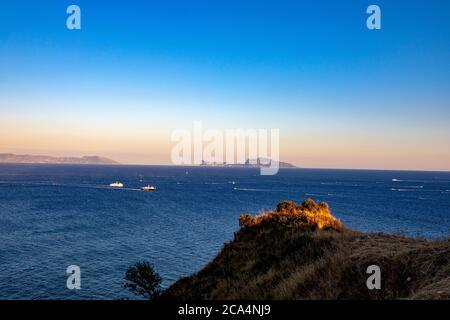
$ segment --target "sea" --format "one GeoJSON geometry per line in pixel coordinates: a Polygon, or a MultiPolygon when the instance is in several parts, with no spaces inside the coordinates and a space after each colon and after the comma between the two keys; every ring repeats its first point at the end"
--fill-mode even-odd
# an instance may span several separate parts
{"type": "Polygon", "coordinates": [[[238,229],[239,215],[243,213],[257,214],[274,208],[282,200],[302,201],[308,198],[328,203],[333,214],[350,228],[366,232],[402,233],[409,236],[439,239],[450,237],[450,172],[373,171],[361,170],[282,169],[275,176],[262,176],[257,168],[179,167],[165,166],[50,165],[0,164],[0,299],[136,299],[122,285],[126,269],[136,262],[144,260],[151,262],[163,280],[162,285],[166,287],[181,277],[189,275],[205,266],[233,236],[238,229]],[[80,266],[81,288],[70,290],[67,286],[67,267],[72,265],[80,266]],[[140,192],[140,186],[153,185],[157,187],[156,192],[140,192]],[[109,183],[121,181],[125,186],[120,189],[110,188],[109,183]]]}

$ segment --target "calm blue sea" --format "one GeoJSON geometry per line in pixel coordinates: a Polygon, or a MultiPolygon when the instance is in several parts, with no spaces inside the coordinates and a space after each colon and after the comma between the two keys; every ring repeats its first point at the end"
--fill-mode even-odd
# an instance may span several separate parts
{"type": "Polygon", "coordinates": [[[450,173],[341,170],[283,169],[275,176],[260,176],[258,169],[228,168],[194,168],[151,166],[87,166],[65,165],[0,165],[0,299],[115,299],[131,297],[120,285],[128,265],[143,259],[153,262],[167,286],[178,278],[196,271],[217,254],[224,242],[231,240],[238,227],[238,218],[241,213],[256,213],[274,208],[280,200],[289,199],[299,202],[308,197],[329,203],[333,213],[349,227],[364,231],[402,232],[408,235],[441,238],[450,236],[450,173]],[[81,267],[81,290],[67,290],[66,285],[66,267],[73,264],[81,267]],[[153,184],[159,189],[153,193],[139,192],[139,186],[153,184]],[[113,190],[107,186],[117,180],[126,184],[123,190],[113,190]]]}

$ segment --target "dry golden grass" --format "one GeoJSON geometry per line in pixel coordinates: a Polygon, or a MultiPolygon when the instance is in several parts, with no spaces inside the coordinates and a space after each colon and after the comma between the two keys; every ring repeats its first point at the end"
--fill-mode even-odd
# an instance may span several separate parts
{"type": "Polygon", "coordinates": [[[226,245],[213,261],[200,271],[192,276],[180,279],[165,291],[159,299],[409,299],[450,299],[450,240],[430,241],[422,239],[412,239],[397,235],[375,234],[364,234],[347,229],[331,214],[326,204],[317,204],[309,199],[300,205],[287,201],[280,203],[276,210],[253,217],[249,215],[241,215],[240,219],[241,229],[235,235],[235,239],[226,245]],[[368,290],[366,284],[367,277],[366,270],[368,266],[375,264],[381,268],[382,290],[368,290]]]}

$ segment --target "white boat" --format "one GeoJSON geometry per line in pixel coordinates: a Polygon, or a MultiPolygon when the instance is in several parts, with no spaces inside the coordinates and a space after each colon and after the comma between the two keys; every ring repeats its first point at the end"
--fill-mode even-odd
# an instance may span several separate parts
{"type": "Polygon", "coordinates": [[[156,189],[156,187],[148,185],[148,186],[143,187],[142,186],[141,191],[155,191],[156,189]]]}
{"type": "Polygon", "coordinates": [[[119,182],[116,182],[112,183],[108,186],[115,188],[122,188],[124,186],[123,183],[119,182]]]}

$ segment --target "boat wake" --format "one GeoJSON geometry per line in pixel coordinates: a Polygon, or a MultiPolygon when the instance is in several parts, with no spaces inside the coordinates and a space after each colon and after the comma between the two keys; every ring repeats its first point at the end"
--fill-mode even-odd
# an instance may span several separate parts
{"type": "Polygon", "coordinates": [[[331,193],[305,193],[306,196],[313,196],[318,197],[329,196],[333,196],[333,194],[331,193]]]}
{"type": "Polygon", "coordinates": [[[29,186],[52,187],[82,188],[101,189],[113,190],[136,191],[141,191],[140,189],[134,188],[130,188],[120,187],[122,188],[113,187],[106,185],[79,184],[69,184],[50,182],[30,182],[24,181],[26,182],[12,181],[0,181],[0,185],[1,184],[19,185],[24,187],[29,186]]]}
{"type": "Polygon", "coordinates": [[[247,188],[240,188],[234,187],[233,190],[240,191],[246,191],[263,192],[273,192],[274,190],[267,189],[263,189],[247,188]]]}
{"type": "Polygon", "coordinates": [[[410,189],[405,189],[397,188],[399,189],[395,188],[391,188],[391,191],[404,192],[414,192],[418,190],[410,189]]]}
{"type": "Polygon", "coordinates": [[[289,192],[285,190],[265,189],[249,188],[242,188],[234,187],[233,190],[240,191],[257,192],[289,192]]]}

